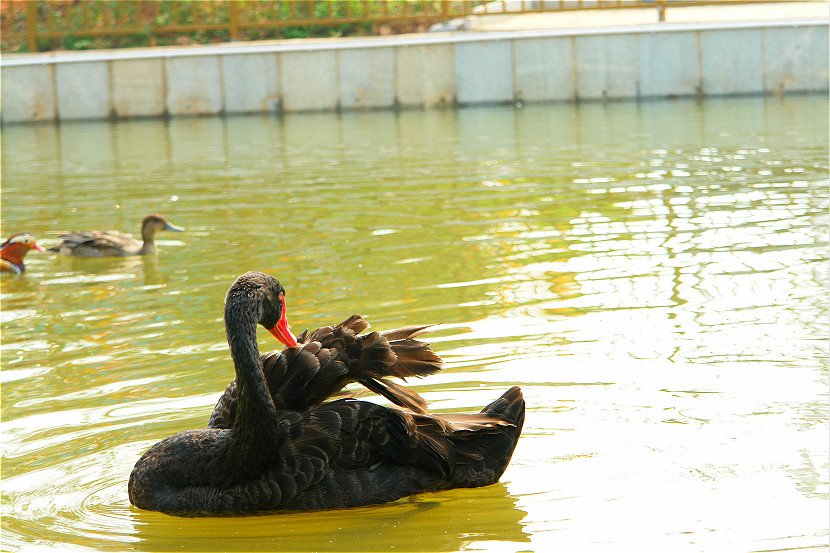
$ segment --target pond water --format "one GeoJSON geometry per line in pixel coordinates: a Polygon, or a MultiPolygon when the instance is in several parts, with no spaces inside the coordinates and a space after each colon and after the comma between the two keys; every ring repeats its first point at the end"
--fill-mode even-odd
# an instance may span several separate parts
{"type": "MultiPolygon", "coordinates": [[[[158,211],[187,232],[162,233],[157,257],[71,261],[35,251],[27,257],[27,274],[2,280],[2,534],[3,550],[152,551],[186,550],[253,551],[748,551],[823,548],[828,540],[827,348],[828,104],[825,95],[467,109],[190,119],[4,127],[2,139],[2,233],[30,232],[48,246],[56,241],[53,231],[114,228],[137,234],[141,217],[158,211]],[[447,364],[443,373],[410,383],[438,411],[476,411],[514,384],[521,384],[529,407],[523,436],[502,482],[489,487],[420,495],[390,504],[351,510],[212,519],[175,517],[131,508],[125,490],[132,465],[149,446],[176,431],[204,427],[213,404],[233,375],[222,324],[223,295],[236,276],[251,269],[270,272],[286,285],[293,330],[315,328],[360,312],[379,330],[415,323],[436,323],[428,339],[447,364]]],[[[260,329],[261,351],[278,345],[260,329]]]]}

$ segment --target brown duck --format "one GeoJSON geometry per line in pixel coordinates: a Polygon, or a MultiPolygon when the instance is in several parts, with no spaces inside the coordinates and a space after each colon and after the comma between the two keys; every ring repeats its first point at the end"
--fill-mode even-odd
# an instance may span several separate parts
{"type": "Polygon", "coordinates": [[[26,233],[19,233],[11,236],[0,246],[0,272],[9,273],[20,274],[25,271],[25,265],[23,261],[27,253],[32,250],[41,251],[45,251],[45,249],[37,243],[35,238],[31,235],[26,233]]]}
{"type": "MultiPolygon", "coordinates": [[[[348,398],[320,403],[344,381],[379,377],[396,372],[391,368],[408,362],[387,362],[388,370],[371,371],[369,363],[350,376],[348,362],[295,362],[309,355],[325,361],[322,343],[304,336],[300,345],[288,330],[284,307],[284,289],[275,278],[254,271],[238,278],[227,292],[224,317],[228,342],[236,372],[236,398],[232,418],[206,429],[181,432],[154,445],[137,461],[128,485],[129,499],[136,507],[170,513],[219,515],[242,512],[344,508],[392,501],[411,494],[451,488],[483,486],[496,482],[508,465],[521,431],[524,418],[524,403],[519,387],[513,387],[477,414],[433,414],[412,412],[348,398]],[[257,348],[256,325],[261,324],[289,347],[273,365],[271,389],[257,348]],[[293,402],[301,408],[285,408],[293,402]]],[[[399,334],[386,333],[387,343],[412,340],[408,330],[399,334]]],[[[412,346],[423,352],[423,345],[412,346]]]]}
{"type": "Polygon", "coordinates": [[[119,257],[137,255],[153,254],[157,252],[157,248],[155,244],[155,234],[161,230],[181,231],[185,228],[171,224],[161,215],[155,214],[144,217],[141,227],[142,243],[119,231],[112,230],[100,231],[86,231],[63,233],[59,235],[61,242],[47,249],[57,252],[61,255],[73,257],[119,257]]]}

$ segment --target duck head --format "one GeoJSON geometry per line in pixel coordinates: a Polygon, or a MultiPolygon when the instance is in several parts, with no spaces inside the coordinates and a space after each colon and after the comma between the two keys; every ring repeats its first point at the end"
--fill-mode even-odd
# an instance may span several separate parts
{"type": "Polygon", "coordinates": [[[145,217],[142,222],[142,236],[153,236],[157,232],[163,230],[167,230],[180,232],[185,230],[184,228],[173,224],[167,221],[166,218],[158,214],[153,214],[145,217]]]}
{"type": "Polygon", "coordinates": [[[20,233],[10,236],[0,247],[0,258],[8,262],[9,268],[4,263],[3,268],[14,272],[22,272],[26,269],[23,263],[24,256],[31,250],[44,251],[46,250],[38,244],[33,236],[27,233],[20,233]]]}

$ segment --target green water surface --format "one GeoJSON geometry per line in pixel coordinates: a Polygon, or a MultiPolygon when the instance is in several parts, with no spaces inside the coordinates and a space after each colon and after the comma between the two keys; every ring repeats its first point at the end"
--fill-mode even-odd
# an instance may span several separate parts
{"type": "MultiPolygon", "coordinates": [[[[73,261],[34,251],[26,258],[28,273],[1,281],[2,321],[2,550],[149,551],[748,551],[825,547],[828,511],[827,304],[828,104],[826,96],[783,97],[408,111],[7,126],[2,129],[2,235],[29,231],[48,247],[60,230],[117,229],[136,234],[143,215],[160,212],[187,232],[161,234],[157,257],[73,261]],[[208,519],[175,517],[134,509],[128,503],[126,485],[132,465],[151,444],[181,430],[204,427],[213,404],[233,375],[221,320],[224,294],[235,277],[248,270],[268,271],[284,282],[292,329],[316,328],[361,312],[378,330],[422,322],[438,325],[427,338],[447,363],[443,373],[411,383],[438,411],[476,411],[512,385],[521,384],[528,404],[525,431],[502,482],[490,487],[419,495],[393,504],[342,511],[208,519]]],[[[260,349],[275,349],[273,338],[261,331],[260,349]]]]}

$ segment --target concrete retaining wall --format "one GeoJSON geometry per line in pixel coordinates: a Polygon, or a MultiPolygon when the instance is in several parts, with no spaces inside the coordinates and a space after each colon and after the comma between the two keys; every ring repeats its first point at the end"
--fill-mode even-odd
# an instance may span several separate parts
{"type": "Polygon", "coordinates": [[[729,23],[667,24],[611,28],[442,34],[206,46],[4,56],[0,61],[2,102],[0,116],[3,123],[87,119],[176,116],[262,112],[452,106],[486,103],[532,102],[828,91],[828,20],[729,23]]]}

